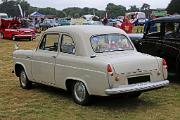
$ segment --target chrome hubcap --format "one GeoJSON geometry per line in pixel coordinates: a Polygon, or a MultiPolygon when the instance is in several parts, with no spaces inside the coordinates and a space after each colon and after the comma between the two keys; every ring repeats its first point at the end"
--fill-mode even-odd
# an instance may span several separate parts
{"type": "Polygon", "coordinates": [[[26,86],[26,75],[24,71],[23,73],[22,71],[21,75],[20,79],[21,77],[21,82],[22,86],[26,86]]]}
{"type": "Polygon", "coordinates": [[[76,82],[74,86],[74,94],[77,100],[81,102],[85,99],[86,95],[86,89],[85,85],[81,82],[76,82]]]}
{"type": "Polygon", "coordinates": [[[15,36],[14,37],[13,35],[12,40],[15,40],[15,36]]]}

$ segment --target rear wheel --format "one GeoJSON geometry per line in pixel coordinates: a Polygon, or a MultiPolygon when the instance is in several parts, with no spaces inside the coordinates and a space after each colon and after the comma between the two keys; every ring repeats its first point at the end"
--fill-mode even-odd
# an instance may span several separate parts
{"type": "Polygon", "coordinates": [[[2,33],[0,33],[0,38],[3,39],[4,39],[4,34],[2,33]]]}
{"type": "Polygon", "coordinates": [[[15,35],[12,35],[12,40],[15,41],[16,41],[16,39],[15,35]]]}
{"type": "Polygon", "coordinates": [[[32,41],[34,39],[30,38],[29,37],[29,41],[32,41]]]}
{"type": "Polygon", "coordinates": [[[75,81],[73,85],[72,83],[72,95],[75,102],[76,103],[80,105],[88,105],[90,101],[90,97],[86,88],[85,84],[83,82],[77,81],[76,83],[75,81]]]}
{"type": "Polygon", "coordinates": [[[32,82],[28,80],[27,76],[24,70],[22,69],[20,73],[19,79],[20,83],[20,86],[24,89],[30,89],[32,86],[32,82]]]}

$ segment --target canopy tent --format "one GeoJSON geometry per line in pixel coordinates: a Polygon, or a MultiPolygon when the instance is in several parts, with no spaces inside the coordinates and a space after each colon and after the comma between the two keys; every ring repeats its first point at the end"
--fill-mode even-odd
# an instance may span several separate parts
{"type": "Polygon", "coordinates": [[[36,11],[37,12],[33,12],[31,15],[30,13],[30,17],[42,17],[46,16],[42,14],[36,11]]]}

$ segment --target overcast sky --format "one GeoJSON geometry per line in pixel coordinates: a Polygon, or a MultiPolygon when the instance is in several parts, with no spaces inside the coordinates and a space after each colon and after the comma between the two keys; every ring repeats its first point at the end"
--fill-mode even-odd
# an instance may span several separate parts
{"type": "Polygon", "coordinates": [[[137,7],[141,7],[143,3],[147,3],[152,6],[150,7],[153,8],[166,8],[170,2],[172,0],[26,0],[32,5],[30,6],[41,7],[51,7],[55,8],[59,10],[61,10],[68,7],[81,7],[81,8],[85,7],[96,8],[101,10],[105,10],[106,5],[109,3],[113,3],[118,5],[122,5],[128,8],[132,5],[136,5],[137,7]]]}

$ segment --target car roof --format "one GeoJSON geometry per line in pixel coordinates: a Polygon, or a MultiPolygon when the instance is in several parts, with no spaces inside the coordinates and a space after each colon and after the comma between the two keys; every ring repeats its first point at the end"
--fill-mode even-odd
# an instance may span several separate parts
{"type": "Polygon", "coordinates": [[[93,25],[71,25],[69,26],[61,26],[50,28],[49,29],[45,31],[45,33],[49,33],[53,32],[58,33],[56,32],[60,33],[71,34],[69,35],[73,37],[73,39],[78,47],[76,49],[76,55],[81,56],[89,56],[93,54],[94,54],[94,52],[91,45],[90,40],[91,37],[97,35],[110,34],[117,33],[122,34],[127,36],[127,34],[122,30],[121,29],[110,26],[93,25]]]}
{"type": "Polygon", "coordinates": [[[60,26],[51,28],[46,31],[49,32],[61,32],[76,34],[87,35],[91,36],[94,35],[107,34],[114,33],[127,34],[124,31],[118,28],[117,28],[110,26],[94,25],[73,25],[69,26],[60,26]]]}
{"type": "Polygon", "coordinates": [[[170,15],[172,16],[168,16],[162,17],[152,20],[153,23],[153,21],[156,22],[180,22],[180,15],[170,15]]]}

